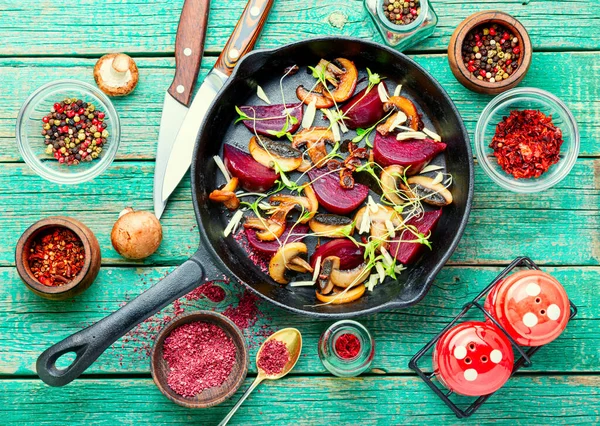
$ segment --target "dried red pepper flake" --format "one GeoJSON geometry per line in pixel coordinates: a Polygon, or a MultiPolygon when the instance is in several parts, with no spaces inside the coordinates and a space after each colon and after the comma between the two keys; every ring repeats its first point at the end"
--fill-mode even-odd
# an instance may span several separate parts
{"type": "Polygon", "coordinates": [[[40,232],[31,243],[29,251],[27,255],[27,261],[32,274],[41,284],[48,286],[60,286],[70,283],[81,271],[85,263],[85,252],[82,241],[74,232],[66,228],[60,227],[56,227],[40,232]]]}
{"type": "Polygon", "coordinates": [[[355,358],[359,354],[361,347],[361,343],[359,338],[355,335],[351,333],[346,333],[339,336],[336,340],[334,345],[336,354],[343,359],[350,359],[355,358]]]}
{"type": "Polygon", "coordinates": [[[538,178],[560,160],[560,149],[563,142],[562,131],[552,123],[552,115],[547,116],[539,110],[513,110],[508,117],[503,117],[502,121],[497,125],[495,134],[490,145],[499,164],[505,172],[512,175],[516,178],[538,178]]]}
{"type": "Polygon", "coordinates": [[[261,369],[269,375],[277,375],[281,373],[290,359],[290,353],[285,343],[272,338],[265,343],[260,352],[257,365],[261,369]]]}
{"type": "Polygon", "coordinates": [[[206,389],[221,386],[230,375],[236,360],[236,348],[231,338],[217,325],[204,322],[193,322],[181,326],[172,331],[169,336],[165,339],[163,347],[163,357],[167,362],[169,368],[167,383],[172,390],[181,396],[192,397],[197,395],[206,389]]]}

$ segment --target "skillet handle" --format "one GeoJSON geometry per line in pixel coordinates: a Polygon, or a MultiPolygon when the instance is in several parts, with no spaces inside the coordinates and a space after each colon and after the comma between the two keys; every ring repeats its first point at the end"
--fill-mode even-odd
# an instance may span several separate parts
{"type": "Polygon", "coordinates": [[[78,377],[111,345],[135,326],[151,316],[176,299],[188,293],[200,284],[205,275],[205,269],[200,262],[201,256],[197,253],[158,283],[109,316],[61,341],[44,351],[37,360],[36,369],[39,376],[45,383],[51,386],[64,386],[78,377]],[[67,367],[63,369],[56,368],[56,361],[65,353],[76,353],[76,359],[67,367]]]}
{"type": "Polygon", "coordinates": [[[231,75],[232,72],[239,59],[252,50],[265,23],[274,0],[249,0],[232,34],[226,44],[221,54],[214,65],[214,69],[219,70],[227,76],[231,75]]]}

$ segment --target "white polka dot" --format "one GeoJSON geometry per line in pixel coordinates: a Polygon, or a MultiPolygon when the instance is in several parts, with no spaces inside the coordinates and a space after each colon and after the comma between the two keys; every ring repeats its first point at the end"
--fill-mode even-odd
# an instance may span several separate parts
{"type": "Polygon", "coordinates": [[[454,350],[454,354],[455,358],[460,360],[466,357],[467,353],[466,347],[462,346],[456,346],[454,350]]]}
{"type": "Polygon", "coordinates": [[[183,85],[179,85],[176,87],[176,91],[181,94],[182,93],[186,90],[185,89],[183,85]]]}
{"type": "Polygon", "coordinates": [[[236,48],[231,48],[229,52],[229,54],[230,58],[234,60],[238,58],[240,53],[239,52],[236,48]]]}
{"type": "Polygon", "coordinates": [[[541,290],[541,288],[538,284],[534,283],[531,283],[527,285],[526,289],[526,293],[530,296],[534,297],[540,294],[541,290]]]}
{"type": "Polygon", "coordinates": [[[189,56],[192,54],[192,49],[190,48],[185,48],[184,51],[184,55],[189,56]]]}
{"type": "Polygon", "coordinates": [[[548,317],[552,320],[556,320],[560,317],[561,311],[560,307],[555,304],[551,304],[547,309],[547,313],[548,317]]]}
{"type": "Polygon", "coordinates": [[[464,379],[471,382],[476,380],[478,376],[478,374],[476,370],[474,369],[468,369],[464,371],[464,379]]]}
{"type": "Polygon", "coordinates": [[[528,327],[533,327],[538,324],[538,319],[536,315],[531,312],[529,312],[524,315],[523,320],[524,325],[528,327]]]}
{"type": "Polygon", "coordinates": [[[490,359],[493,363],[497,364],[501,362],[502,358],[502,353],[500,350],[494,349],[490,354],[490,359]]]}
{"type": "Polygon", "coordinates": [[[251,16],[255,17],[259,15],[260,11],[260,8],[256,6],[255,6],[251,8],[250,12],[251,16]]]}

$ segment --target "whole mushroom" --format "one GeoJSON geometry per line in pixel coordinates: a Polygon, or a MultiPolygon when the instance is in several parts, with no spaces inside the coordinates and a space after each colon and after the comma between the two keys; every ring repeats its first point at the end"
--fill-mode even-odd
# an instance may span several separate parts
{"type": "Polygon", "coordinates": [[[155,215],[147,211],[135,211],[129,207],[122,211],[112,229],[111,236],[111,242],[116,251],[122,256],[128,259],[136,260],[145,258],[151,255],[157,250],[161,243],[162,239],[162,227],[155,215]]]}
{"type": "Polygon", "coordinates": [[[97,62],[94,68],[94,78],[99,88],[105,93],[110,96],[125,96],[132,92],[138,83],[139,73],[135,61],[127,55],[122,53],[113,53],[102,56],[97,62]]]}

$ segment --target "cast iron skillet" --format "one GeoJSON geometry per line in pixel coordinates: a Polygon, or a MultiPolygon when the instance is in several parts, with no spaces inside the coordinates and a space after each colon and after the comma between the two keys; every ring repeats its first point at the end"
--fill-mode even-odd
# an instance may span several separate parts
{"type": "Polygon", "coordinates": [[[37,362],[37,372],[41,379],[52,386],[64,386],[85,371],[106,348],[136,325],[176,299],[188,293],[206,279],[214,279],[226,274],[263,298],[282,308],[312,317],[335,319],[367,314],[386,309],[404,308],[419,302],[425,295],[437,274],[455,249],[466,226],[473,196],[473,162],[468,135],[457,110],[444,90],[423,68],[407,57],[389,48],[371,42],[350,38],[326,37],[289,44],[277,49],[250,52],[238,65],[209,110],[196,143],[191,172],[193,201],[200,234],[200,247],[192,257],[164,279],[119,310],[91,326],[69,337],[43,352],[37,362]],[[435,160],[452,172],[454,204],[446,207],[432,239],[435,250],[426,254],[414,265],[400,275],[398,280],[384,283],[352,304],[315,306],[314,288],[280,287],[249,260],[243,249],[231,238],[223,239],[223,230],[228,220],[221,207],[208,201],[208,194],[221,183],[218,179],[220,175],[211,156],[219,154],[225,142],[245,147],[251,135],[243,125],[232,125],[236,115],[234,106],[255,102],[256,85],[260,84],[275,103],[280,101],[279,81],[286,67],[297,64],[302,70],[284,83],[287,103],[296,102],[295,87],[302,82],[310,88],[314,79],[305,73],[306,66],[316,64],[320,58],[349,57],[362,71],[367,67],[393,81],[403,84],[402,95],[414,98],[419,108],[448,145],[446,153],[435,160]],[[54,365],[57,359],[67,352],[75,352],[76,358],[69,367],[60,370],[54,365]]]}

